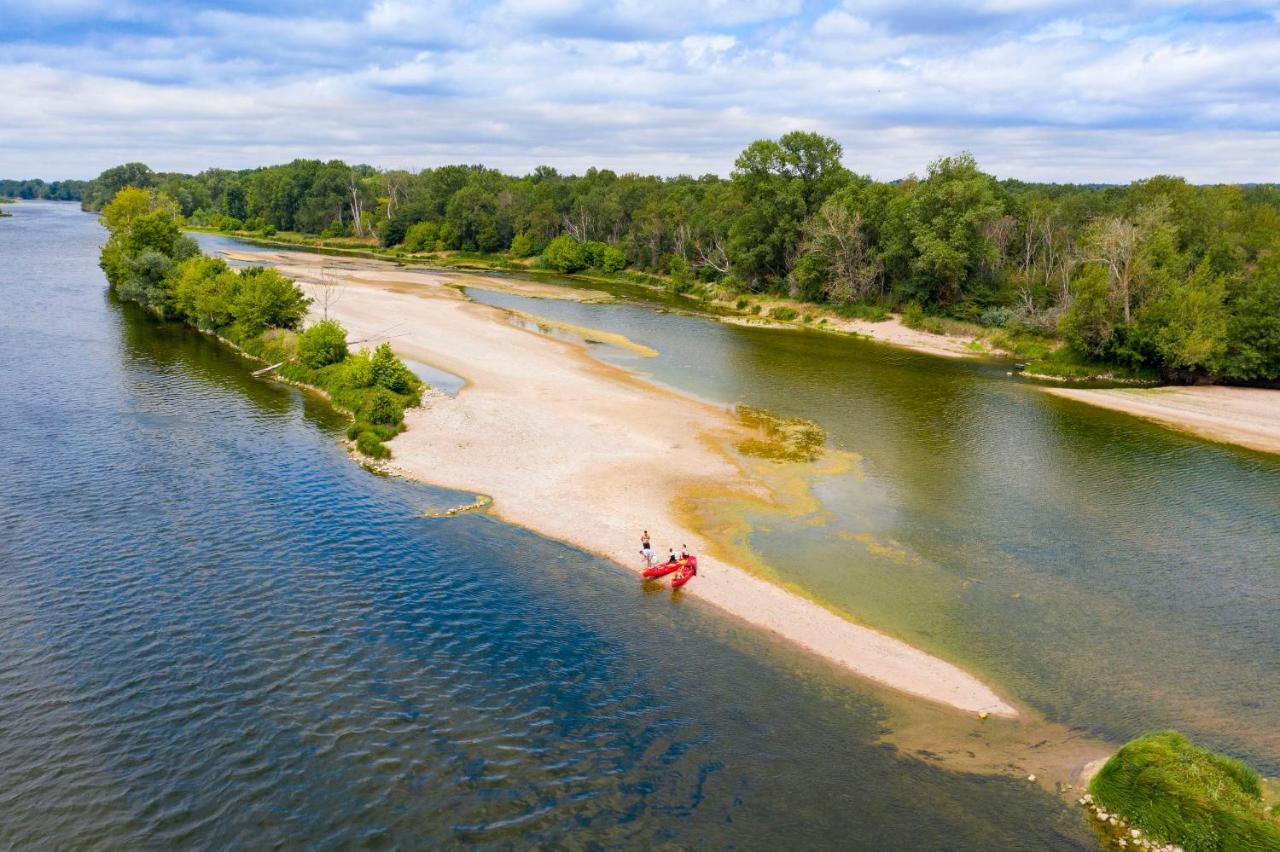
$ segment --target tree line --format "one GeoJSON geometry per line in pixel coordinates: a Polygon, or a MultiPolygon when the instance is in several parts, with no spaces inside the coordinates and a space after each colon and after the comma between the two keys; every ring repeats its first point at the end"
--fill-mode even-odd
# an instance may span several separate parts
{"type": "Polygon", "coordinates": [[[0,179],[0,197],[9,199],[40,200],[81,201],[83,192],[89,181],[79,180],[54,181],[49,184],[40,179],[15,180],[11,179],[0,179]]]}
{"type": "Polygon", "coordinates": [[[177,202],[161,192],[129,186],[120,190],[101,210],[101,221],[111,235],[100,252],[100,263],[111,289],[118,297],[138,303],[162,319],[177,320],[227,340],[249,354],[275,366],[289,380],[324,389],[334,403],[352,413],[354,421],[347,434],[362,454],[379,458],[391,456],[383,443],[404,429],[404,409],[419,404],[423,385],[385,343],[371,351],[350,352],[344,327],[327,317],[303,330],[301,326],[311,302],[295,283],[271,267],[232,268],[222,259],[203,255],[195,241],[182,233],[184,222],[177,202]]]}
{"type": "Polygon", "coordinates": [[[268,234],[283,231],[360,239],[409,252],[462,251],[532,258],[561,271],[632,269],[668,276],[678,288],[712,286],[733,291],[784,296],[843,309],[871,306],[953,317],[1021,333],[1065,340],[1072,355],[1086,361],[1158,369],[1170,377],[1255,382],[1280,380],[1280,188],[1275,185],[1196,185],[1164,175],[1122,186],[1037,184],[993,178],[967,154],[939,158],[921,175],[882,183],[844,167],[840,143],[816,133],[795,132],[751,144],[737,157],[730,177],[656,177],[594,169],[575,177],[545,166],[518,177],[477,165],[453,165],[413,172],[314,160],[241,171],[209,170],[196,175],[155,173],[137,162],[109,169],[83,189],[83,205],[95,211],[125,185],[151,188],[174,200],[180,213],[198,225],[268,234]]]}

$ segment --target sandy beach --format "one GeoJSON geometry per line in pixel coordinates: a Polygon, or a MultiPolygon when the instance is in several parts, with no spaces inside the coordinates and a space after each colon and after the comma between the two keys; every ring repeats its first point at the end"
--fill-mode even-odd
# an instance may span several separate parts
{"type": "Polygon", "coordinates": [[[1195,386],[1140,389],[1086,389],[1045,387],[1046,393],[1133,415],[1214,441],[1231,444],[1266,453],[1280,454],[1280,390],[1215,386],[1195,386]]]}
{"type": "MultiPolygon", "coordinates": [[[[978,679],[957,667],[886,635],[854,623],[809,600],[710,554],[709,542],[687,523],[676,505],[680,496],[707,492],[740,494],[744,499],[781,500],[731,449],[739,440],[757,436],[728,411],[677,394],[589,356],[585,346],[520,328],[508,312],[469,301],[456,288],[459,276],[365,261],[337,260],[299,253],[277,252],[264,259],[313,291],[324,263],[326,277],[342,279],[346,289],[328,311],[357,339],[375,336],[397,323],[391,345],[403,356],[461,376],[469,383],[456,397],[436,397],[406,415],[408,430],[392,442],[391,472],[424,482],[492,497],[492,511],[501,518],[640,571],[639,534],[648,528],[658,548],[687,546],[701,555],[699,576],[681,591],[888,688],[962,711],[1014,719],[1019,712],[978,679]]],[[[547,297],[582,293],[533,282],[517,282],[522,287],[548,287],[547,297]]],[[[505,278],[477,285],[499,289],[510,286],[505,278]]]]}

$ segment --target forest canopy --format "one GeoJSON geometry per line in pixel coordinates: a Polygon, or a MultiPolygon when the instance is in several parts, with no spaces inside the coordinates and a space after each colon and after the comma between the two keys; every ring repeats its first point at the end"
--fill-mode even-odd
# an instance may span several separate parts
{"type": "Polygon", "coordinates": [[[125,186],[140,187],[172,200],[178,213],[197,226],[270,235],[280,231],[358,239],[409,252],[460,251],[540,258],[544,266],[562,271],[631,269],[746,293],[773,294],[842,308],[869,305],[949,316],[1063,340],[1075,356],[1086,361],[1162,370],[1167,378],[1265,382],[1280,380],[1280,188],[1275,185],[1193,185],[1178,177],[1159,176],[1122,186],[1034,184],[994,178],[967,153],[937,159],[924,173],[889,182],[875,181],[846,167],[841,144],[818,134],[799,131],[752,143],[738,156],[730,176],[660,177],[592,169],[577,177],[544,166],[517,177],[478,165],[450,165],[413,172],[314,160],[240,171],[212,169],[194,175],[155,172],[139,162],[113,167],[82,188],[83,207],[98,211],[125,186]]]}

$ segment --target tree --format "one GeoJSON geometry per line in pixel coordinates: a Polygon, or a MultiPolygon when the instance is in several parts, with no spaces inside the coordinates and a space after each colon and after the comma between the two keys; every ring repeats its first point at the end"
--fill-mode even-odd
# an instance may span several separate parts
{"type": "Polygon", "coordinates": [[[861,214],[851,211],[835,198],[824,203],[817,213],[806,222],[800,249],[801,258],[793,272],[793,277],[806,294],[814,292],[825,300],[841,304],[856,302],[878,294],[881,287],[882,266],[868,245],[861,214]]]}
{"type": "Polygon", "coordinates": [[[732,181],[745,209],[729,229],[726,251],[736,270],[754,290],[777,284],[787,277],[801,234],[803,222],[837,189],[849,180],[849,172],[840,164],[841,146],[833,140],[816,134],[796,131],[785,135],[777,141],[761,140],[752,143],[736,158],[732,181]]]}
{"type": "Polygon", "coordinates": [[[1069,343],[1080,353],[1093,357],[1105,357],[1110,351],[1115,339],[1118,316],[1113,299],[1106,266],[1091,262],[1083,268],[1073,285],[1073,298],[1071,306],[1060,321],[1060,329],[1069,343]]]}
{"type": "Polygon", "coordinates": [[[993,249],[987,237],[989,224],[1004,215],[1004,205],[998,186],[992,177],[980,171],[972,155],[967,153],[941,158],[930,165],[928,176],[914,187],[911,198],[910,224],[915,257],[911,264],[912,270],[923,289],[925,298],[943,305],[953,302],[970,288],[978,271],[988,264],[993,249]]]}
{"type": "Polygon", "coordinates": [[[310,300],[305,297],[292,281],[285,277],[277,269],[265,267],[250,267],[239,271],[240,282],[231,306],[231,312],[241,335],[254,336],[269,327],[290,329],[296,327],[305,315],[310,300]]]}

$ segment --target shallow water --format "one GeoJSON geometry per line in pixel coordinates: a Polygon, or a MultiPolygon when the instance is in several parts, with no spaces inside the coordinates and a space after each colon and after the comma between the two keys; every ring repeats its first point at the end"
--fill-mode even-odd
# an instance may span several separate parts
{"type": "MultiPolygon", "coordinates": [[[[1050,718],[1118,743],[1152,728],[1173,726],[1277,774],[1280,765],[1280,459],[1203,441],[1126,416],[1054,397],[1008,375],[1006,363],[942,359],[819,331],[743,328],[641,304],[609,305],[540,301],[471,289],[475,300],[523,310],[570,324],[616,332],[659,351],[659,358],[641,359],[611,347],[592,347],[593,354],[724,406],[741,402],[816,421],[828,431],[831,446],[857,454],[861,461],[850,474],[815,480],[822,511],[797,518],[745,513],[753,532],[745,542],[776,576],[857,618],[978,671],[1050,718]]],[[[740,507],[707,505],[703,512],[713,521],[744,514],[740,507]]]]}
{"type": "Polygon", "coordinates": [[[157,322],[107,296],[95,258],[102,231],[72,205],[28,203],[0,225],[0,353],[12,370],[0,389],[8,448],[0,467],[0,841],[20,848],[225,846],[418,847],[443,843],[931,848],[1077,848],[1091,842],[1079,815],[1025,782],[950,774],[901,757],[878,742],[885,709],[863,686],[663,591],[643,593],[632,576],[590,557],[478,514],[430,521],[420,511],[471,498],[368,474],[336,442],[344,423],[323,405],[294,390],[249,377],[250,365],[200,334],[157,322]]]}

